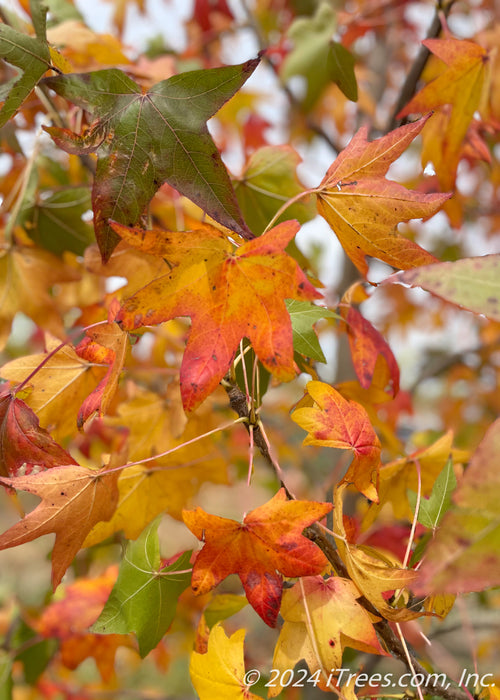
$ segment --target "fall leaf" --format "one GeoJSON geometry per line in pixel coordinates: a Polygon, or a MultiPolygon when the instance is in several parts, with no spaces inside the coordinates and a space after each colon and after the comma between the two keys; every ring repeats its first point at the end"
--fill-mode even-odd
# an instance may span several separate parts
{"type": "Polygon", "coordinates": [[[452,113],[442,144],[441,162],[443,167],[438,171],[438,178],[443,189],[453,188],[455,182],[456,172],[464,139],[473,116],[484,100],[485,93],[489,83],[490,59],[489,52],[474,42],[447,38],[449,39],[427,39],[422,42],[425,47],[446,64],[447,68],[436,78],[415,95],[399,114],[398,119],[413,113],[424,113],[447,104],[452,105],[452,113]]]}
{"type": "Polygon", "coordinates": [[[77,423],[80,429],[95,412],[101,417],[106,411],[116,391],[123,366],[127,349],[127,334],[123,332],[119,325],[110,321],[106,325],[100,326],[87,330],[86,337],[75,349],[76,353],[85,360],[97,364],[110,364],[109,368],[105,376],[94,390],[85,400],[80,408],[77,423]]]}
{"type": "Polygon", "coordinates": [[[365,410],[360,404],[345,398],[331,386],[322,382],[314,381],[308,383],[306,390],[316,406],[296,409],[291,418],[301,427],[309,433],[303,444],[319,445],[353,450],[353,460],[342,482],[351,482],[368,498],[376,502],[378,498],[377,494],[378,474],[380,463],[381,446],[365,410]]]}
{"type": "Polygon", "coordinates": [[[420,594],[437,593],[461,593],[481,590],[500,584],[500,521],[498,505],[500,492],[500,473],[498,469],[498,455],[500,448],[500,420],[492,424],[475,452],[452,498],[453,505],[443,518],[434,538],[427,548],[418,579],[411,587],[420,594]]]}
{"type": "Polygon", "coordinates": [[[29,407],[10,390],[3,389],[0,393],[0,475],[17,477],[23,467],[29,473],[36,464],[45,469],[62,465],[77,464],[68,452],[55,442],[47,431],[40,427],[38,417],[29,407]]]}
{"type": "Polygon", "coordinates": [[[157,531],[159,523],[157,518],[141,535],[136,541],[128,543],[116,582],[99,617],[91,627],[91,632],[99,634],[126,634],[131,631],[136,633],[141,656],[145,657],[162,639],[173,620],[179,595],[190,585],[190,560],[191,552],[184,553],[167,564],[160,562],[159,540],[157,531]]]}
{"type": "Polygon", "coordinates": [[[10,333],[12,320],[17,312],[22,311],[43,329],[59,337],[64,336],[64,329],[59,301],[60,295],[53,292],[53,288],[60,283],[78,280],[79,275],[55,256],[47,251],[38,248],[26,246],[14,246],[3,250],[0,243],[0,349],[4,347],[10,333]]]}
{"type": "Polygon", "coordinates": [[[34,370],[38,370],[29,381],[31,391],[26,398],[26,403],[37,415],[42,426],[49,430],[54,437],[61,441],[69,435],[75,433],[77,428],[76,415],[81,404],[102,379],[105,373],[104,369],[80,359],[73,349],[66,345],[55,352],[59,342],[49,338],[47,344],[47,353],[32,355],[13,360],[2,367],[0,373],[2,377],[17,383],[23,382],[34,370]],[[54,353],[47,361],[47,354],[54,353]],[[61,410],[60,400],[65,409],[61,410]]]}
{"type": "Polygon", "coordinates": [[[31,37],[23,33],[3,22],[0,25],[0,56],[9,63],[21,68],[21,77],[17,76],[3,85],[0,94],[0,100],[5,102],[0,111],[0,127],[2,127],[12,118],[47,70],[51,68],[51,57],[46,38],[46,21],[47,7],[35,0],[31,0],[30,7],[33,24],[37,37],[31,37]]]}
{"type": "Polygon", "coordinates": [[[195,561],[192,578],[192,589],[197,594],[203,594],[211,590],[231,573],[238,573],[248,600],[265,622],[271,627],[275,626],[281,600],[283,582],[280,573],[288,577],[311,575],[321,572],[327,565],[326,557],[313,543],[300,534],[305,528],[328,513],[332,508],[331,504],[302,501],[287,501],[284,489],[280,490],[270,501],[247,514],[242,523],[208,514],[199,507],[193,511],[183,511],[183,518],[186,525],[204,544],[195,561]]]}
{"type": "MultiPolygon", "coordinates": [[[[331,671],[342,668],[343,649],[347,647],[374,654],[386,655],[378,640],[372,620],[367,612],[356,600],[361,595],[352,581],[337,576],[326,579],[320,576],[303,578],[292,587],[284,592],[281,612],[284,622],[274,653],[273,666],[282,672],[295,666],[302,659],[306,662],[311,674],[321,671],[323,684],[328,687],[327,681],[331,671]]],[[[282,690],[277,683],[271,690],[270,697],[277,695],[282,690]]]]}
{"type": "Polygon", "coordinates": [[[198,695],[201,700],[211,700],[215,697],[225,700],[259,700],[259,696],[252,694],[244,680],[245,669],[243,644],[244,642],[245,630],[238,630],[228,638],[221,625],[217,624],[213,628],[208,639],[208,651],[204,654],[192,652],[189,670],[192,683],[198,695]]]}
{"type": "Polygon", "coordinates": [[[360,591],[372,604],[380,615],[389,620],[402,621],[413,619],[424,613],[415,612],[404,607],[396,608],[387,603],[383,595],[387,591],[404,589],[414,581],[417,575],[415,571],[401,568],[393,561],[374,548],[350,543],[346,533],[343,518],[343,495],[347,485],[342,483],[336,487],[334,495],[334,531],[339,536],[336,540],[339,553],[346,566],[350,577],[360,591]]]}
{"type": "Polygon", "coordinates": [[[92,195],[96,236],[103,259],[107,261],[119,241],[118,235],[108,225],[109,218],[129,226],[137,223],[149,201],[163,183],[167,182],[198,204],[217,221],[245,236],[250,235],[239,211],[229,177],[205,123],[242,85],[258,65],[259,59],[254,59],[240,65],[201,71],[186,72],[156,84],[146,93],[121,70],[112,69],[83,74],[72,74],[46,79],[46,84],[62,96],[87,110],[94,120],[89,130],[80,135],[58,127],[45,127],[58,145],[69,152],[79,154],[97,152],[98,160],[92,195]]]}
{"type": "MultiPolygon", "coordinates": [[[[235,251],[226,236],[213,227],[206,226],[190,234],[157,232],[155,250],[158,255],[160,239],[164,257],[179,261],[170,273],[156,279],[126,301],[117,319],[127,329],[163,322],[177,316],[191,316],[192,324],[181,368],[181,392],[185,411],[192,411],[214,390],[229,368],[242,338],[247,337],[265,368],[283,382],[294,378],[292,326],[284,301],[288,298],[306,300],[320,297],[293,259],[283,251],[298,230],[297,222],[285,222],[256,239],[243,244],[235,251]]],[[[121,232],[125,227],[114,224],[114,229],[121,232]]]]}
{"type": "Polygon", "coordinates": [[[359,130],[331,166],[316,192],[318,211],[326,220],[336,234],[345,251],[362,274],[366,276],[369,269],[364,256],[368,255],[377,258],[397,268],[406,269],[436,262],[436,258],[415,243],[405,238],[396,231],[397,224],[417,218],[431,217],[452,194],[425,194],[407,189],[396,182],[386,179],[385,175],[391,163],[398,158],[420,132],[429,117],[427,116],[414,123],[403,126],[372,142],[367,141],[368,130],[365,126],[359,130]]]}
{"type": "Polygon", "coordinates": [[[63,598],[50,603],[44,610],[36,625],[37,630],[42,637],[60,639],[60,651],[62,663],[69,669],[73,670],[89,657],[94,658],[103,681],[108,682],[115,676],[114,661],[118,646],[131,646],[131,641],[128,635],[117,634],[105,636],[89,632],[88,628],[98,617],[109,595],[116,578],[116,567],[110,567],[104,574],[96,578],[81,578],[65,588],[63,598]]]}
{"type": "Polygon", "coordinates": [[[347,325],[347,334],[354,367],[361,386],[365,389],[369,388],[372,383],[378,358],[382,356],[387,366],[391,380],[390,391],[393,397],[399,392],[399,368],[393,353],[389,346],[379,331],[353,306],[346,308],[341,305],[340,310],[347,325]]]}
{"type": "Polygon", "coordinates": [[[387,282],[396,282],[410,285],[412,287],[420,287],[448,302],[479,314],[483,314],[493,320],[500,321],[500,254],[491,254],[483,256],[470,258],[465,258],[452,262],[437,263],[398,273],[388,278],[387,282]]]}
{"type": "Polygon", "coordinates": [[[88,532],[98,521],[109,519],[114,512],[118,498],[117,481],[119,471],[106,472],[106,468],[96,471],[77,465],[57,466],[34,475],[11,478],[0,477],[0,484],[18,490],[26,491],[40,497],[43,501],[19,522],[15,524],[0,536],[0,550],[14,547],[49,533],[56,533],[56,538],[52,556],[52,585],[54,589],[58,586],[66,570],[81,547],[88,532]]]}

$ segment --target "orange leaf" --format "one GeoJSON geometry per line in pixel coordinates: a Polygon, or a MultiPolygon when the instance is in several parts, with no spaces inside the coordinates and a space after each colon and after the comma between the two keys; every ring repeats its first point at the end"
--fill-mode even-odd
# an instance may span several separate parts
{"type": "Polygon", "coordinates": [[[38,417],[26,404],[7,389],[0,393],[0,475],[9,476],[16,476],[23,467],[29,472],[33,469],[34,465],[38,465],[45,469],[59,465],[76,464],[72,457],[61,446],[55,442],[47,431],[40,427],[38,417]]]}
{"type": "Polygon", "coordinates": [[[312,381],[307,384],[307,391],[316,406],[296,409],[291,418],[309,433],[303,444],[319,445],[352,450],[354,454],[353,460],[342,482],[350,482],[369,499],[378,502],[377,487],[381,448],[380,443],[371,424],[366,410],[359,404],[344,398],[340,393],[327,384],[317,381],[312,381]]]}
{"type": "Polygon", "coordinates": [[[60,640],[60,651],[62,664],[72,670],[89,657],[93,657],[104,681],[108,682],[114,677],[114,659],[118,646],[131,646],[131,636],[114,634],[105,635],[91,634],[87,630],[98,618],[108,598],[117,576],[117,567],[111,567],[104,574],[97,578],[91,579],[83,578],[66,587],[63,598],[49,604],[44,610],[36,625],[39,634],[45,638],[55,638],[60,640]]]}
{"type": "Polygon", "coordinates": [[[438,172],[440,184],[447,189],[454,186],[458,163],[467,131],[474,114],[480,107],[489,84],[490,62],[489,52],[474,42],[454,39],[428,39],[422,42],[433,54],[446,64],[447,68],[434,80],[417,93],[398,115],[398,118],[414,113],[423,113],[448,104],[452,106],[452,114],[441,144],[442,152],[439,156],[439,164],[443,166],[438,172]]]}
{"type": "Polygon", "coordinates": [[[118,496],[117,481],[119,470],[106,473],[106,469],[94,471],[75,464],[53,468],[33,475],[14,478],[0,477],[0,484],[18,490],[26,491],[40,497],[42,501],[34,510],[0,536],[0,550],[8,549],[33,540],[45,534],[55,533],[56,537],[52,557],[52,584],[54,589],[58,586],[66,570],[81,547],[87,534],[98,521],[110,519],[115,509],[118,496]]]}
{"type": "Polygon", "coordinates": [[[417,218],[431,217],[452,194],[424,194],[408,189],[396,182],[386,179],[385,175],[392,162],[398,158],[420,132],[429,117],[425,117],[416,122],[403,126],[372,142],[367,141],[367,128],[363,127],[356,133],[347,147],[342,151],[329,169],[317,192],[319,212],[331,226],[347,254],[364,276],[368,271],[365,255],[375,257],[397,268],[406,269],[437,261],[434,257],[415,243],[405,238],[396,231],[397,224],[417,218]]]}
{"type": "Polygon", "coordinates": [[[105,413],[116,391],[124,362],[127,348],[127,334],[123,332],[118,324],[111,322],[106,325],[98,326],[87,331],[87,337],[74,349],[78,356],[89,362],[100,364],[110,364],[109,368],[105,376],[94,390],[84,401],[79,411],[77,423],[80,429],[96,411],[100,417],[105,413]]]}
{"type": "Polygon", "coordinates": [[[303,501],[287,501],[284,489],[280,490],[270,501],[247,514],[242,523],[209,514],[199,508],[193,511],[183,511],[183,519],[187,526],[204,544],[195,561],[192,578],[192,589],[197,594],[207,593],[233,572],[238,574],[250,604],[269,626],[275,626],[280,605],[283,585],[281,574],[288,577],[312,575],[320,573],[328,564],[324,554],[309,540],[301,534],[305,528],[328,513],[332,508],[332,504],[303,501]]]}
{"type": "MultiPolygon", "coordinates": [[[[157,230],[154,242],[147,232],[133,230],[137,236],[154,246],[155,255],[161,253],[173,264],[178,263],[171,272],[156,279],[126,301],[118,317],[124,328],[131,329],[148,324],[155,324],[180,316],[191,316],[192,324],[181,368],[181,391],[184,408],[188,411],[195,409],[215,388],[229,368],[242,338],[247,336],[263,365],[281,381],[291,380],[295,376],[291,322],[284,299],[315,299],[321,296],[307,279],[296,262],[283,251],[299,229],[298,222],[288,221],[277,226],[262,236],[245,243],[235,250],[226,236],[215,228],[207,225],[193,232],[171,233],[157,230]]],[[[127,228],[113,223],[114,230],[122,236],[127,228]]]]}

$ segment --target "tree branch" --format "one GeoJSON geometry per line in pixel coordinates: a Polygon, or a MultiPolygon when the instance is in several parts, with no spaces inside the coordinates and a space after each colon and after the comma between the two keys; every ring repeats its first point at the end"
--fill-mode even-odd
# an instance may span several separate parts
{"type": "MultiPolygon", "coordinates": [[[[237,413],[239,418],[246,418],[244,425],[249,432],[252,425],[254,442],[270,467],[274,470],[275,466],[262,432],[259,422],[251,415],[246,396],[228,374],[221,383],[228,395],[231,408],[237,413]]],[[[339,577],[350,579],[348,571],[335,546],[328,538],[322,530],[319,524],[315,523],[304,530],[304,535],[316,544],[323,552],[339,577]]],[[[412,662],[415,672],[425,678],[424,686],[427,693],[432,693],[448,700],[470,700],[469,695],[458,688],[447,688],[440,685],[418,662],[412,653],[412,662]]],[[[393,657],[403,662],[406,668],[411,671],[403,645],[386,620],[384,619],[373,625],[386,647],[393,657]]],[[[362,596],[357,600],[369,613],[378,617],[383,617],[369,600],[362,596]]],[[[295,500],[293,496],[288,490],[282,480],[281,485],[285,490],[290,500],[295,500]]]]}

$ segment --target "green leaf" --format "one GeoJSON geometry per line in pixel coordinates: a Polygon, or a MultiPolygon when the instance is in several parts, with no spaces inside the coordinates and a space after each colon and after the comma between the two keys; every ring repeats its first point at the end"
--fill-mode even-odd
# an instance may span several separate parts
{"type": "MultiPolygon", "coordinates": [[[[287,145],[279,146],[266,146],[259,149],[252,154],[240,179],[233,182],[241,210],[250,229],[257,235],[262,233],[283,204],[296,195],[304,191],[296,176],[296,169],[301,160],[299,154],[291,147],[287,145]]],[[[296,219],[302,224],[314,217],[316,213],[315,203],[310,197],[299,201],[289,207],[275,223],[279,223],[287,219],[296,219]]]]}
{"type": "Polygon", "coordinates": [[[500,471],[498,467],[498,457],[500,453],[500,420],[496,420],[491,426],[475,452],[453,496],[453,504],[444,517],[426,551],[419,577],[412,587],[416,594],[441,593],[461,593],[484,590],[489,587],[500,585],[500,513],[498,505],[500,501],[500,471]]]}
{"type": "Polygon", "coordinates": [[[58,645],[55,639],[41,639],[38,633],[21,620],[19,626],[15,631],[12,641],[12,645],[17,649],[23,649],[15,654],[15,660],[19,661],[23,664],[25,681],[30,685],[34,685],[56,652],[58,645]]]}
{"type": "Polygon", "coordinates": [[[341,44],[331,40],[329,51],[327,64],[330,78],[334,83],[336,83],[344,95],[350,100],[354,102],[358,101],[358,92],[357,83],[354,71],[355,60],[351,53],[341,44]]]}
{"type": "Polygon", "coordinates": [[[292,24],[287,34],[295,46],[287,56],[282,67],[281,76],[285,82],[297,74],[306,78],[307,90],[301,106],[307,111],[312,107],[330,80],[328,66],[331,39],[337,27],[336,15],[329,2],[322,2],[312,18],[298,17],[292,24]]]}
{"type": "Polygon", "coordinates": [[[85,187],[69,187],[57,191],[45,198],[39,198],[37,203],[24,212],[23,225],[31,239],[39,246],[57,255],[61,255],[65,251],[69,251],[81,256],[86,247],[94,241],[93,226],[82,219],[82,215],[91,209],[91,201],[90,190],[85,187]]]}
{"type": "MultiPolygon", "coordinates": [[[[441,520],[444,514],[450,508],[452,491],[456,488],[456,479],[453,467],[453,463],[450,458],[444,468],[436,479],[429,498],[421,498],[418,515],[418,522],[428,528],[435,529],[441,520]]],[[[417,500],[417,494],[412,491],[408,491],[408,499],[411,506],[415,511],[417,500]]]]}
{"type": "Polygon", "coordinates": [[[479,257],[466,258],[453,262],[436,263],[404,271],[391,276],[387,281],[407,284],[413,287],[417,286],[446,301],[478,314],[483,314],[493,320],[500,321],[500,254],[492,254],[479,257]]]}
{"type": "Polygon", "coordinates": [[[175,611],[178,597],[189,585],[191,577],[190,552],[185,552],[170,566],[161,569],[158,533],[159,517],[143,532],[137,540],[128,543],[116,583],[102,612],[97,621],[90,628],[92,632],[102,634],[125,634],[133,631],[137,636],[141,657],[145,657],[162,639],[175,616],[175,611]],[[184,573],[187,568],[190,573],[184,573]]]}
{"type": "Polygon", "coordinates": [[[13,685],[11,672],[12,670],[12,660],[9,654],[0,648],[0,700],[12,700],[12,693],[13,685]]]}
{"type": "Polygon", "coordinates": [[[72,74],[45,79],[45,84],[62,96],[87,110],[94,121],[90,130],[79,135],[67,130],[54,127],[46,128],[59,146],[70,153],[82,154],[96,151],[98,158],[92,196],[96,236],[103,260],[107,261],[120,239],[107,223],[111,219],[126,225],[133,225],[138,222],[151,198],[163,183],[167,182],[198,205],[215,220],[247,238],[252,237],[240,211],[229,176],[205,123],[239,90],[258,64],[258,58],[239,65],[184,73],[156,84],[146,92],[118,68],[83,74],[72,74]]]}
{"type": "Polygon", "coordinates": [[[233,594],[221,594],[214,596],[205,609],[204,614],[207,625],[210,629],[217,623],[235,614],[248,604],[248,599],[244,596],[233,594]]]}
{"type": "Polygon", "coordinates": [[[5,24],[0,24],[0,57],[9,63],[21,69],[21,77],[16,77],[8,82],[8,95],[4,87],[0,99],[6,99],[0,113],[0,128],[12,118],[46,71],[51,68],[51,58],[45,34],[46,30],[46,17],[47,9],[37,0],[31,0],[30,6],[36,37],[31,37],[5,24]]]}
{"type": "Polygon", "coordinates": [[[286,300],[286,306],[291,318],[293,334],[293,346],[296,351],[314,360],[321,362],[326,362],[323,352],[321,348],[315,331],[312,325],[322,318],[340,318],[337,314],[323,307],[318,306],[308,302],[293,300],[286,300]]]}

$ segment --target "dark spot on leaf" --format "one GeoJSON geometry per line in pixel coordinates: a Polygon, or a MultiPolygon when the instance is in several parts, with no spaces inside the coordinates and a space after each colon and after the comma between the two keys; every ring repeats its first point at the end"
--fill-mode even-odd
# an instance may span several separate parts
{"type": "Polygon", "coordinates": [[[331,639],[328,642],[329,646],[333,648],[335,645],[335,641],[331,639]]]}

